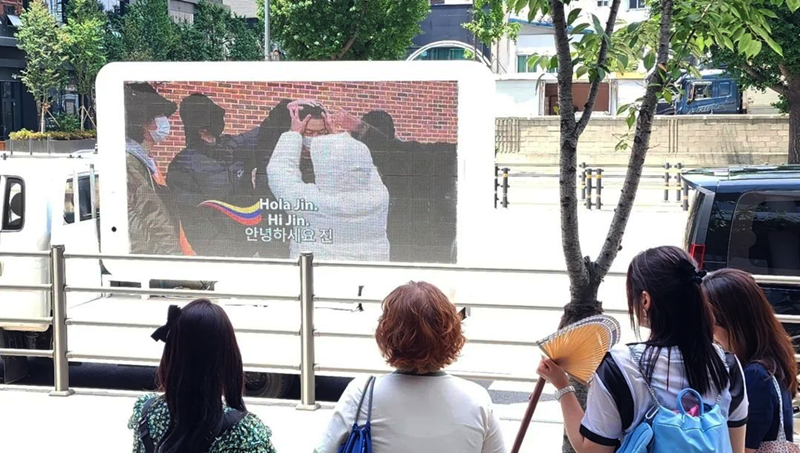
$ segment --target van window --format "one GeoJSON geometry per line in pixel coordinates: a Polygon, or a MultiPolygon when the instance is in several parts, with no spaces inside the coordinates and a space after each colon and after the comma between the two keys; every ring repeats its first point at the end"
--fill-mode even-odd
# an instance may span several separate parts
{"type": "Polygon", "coordinates": [[[731,95],[731,82],[721,82],[719,85],[719,96],[722,97],[727,97],[731,95]]]}
{"type": "Polygon", "coordinates": [[[716,193],[713,200],[711,211],[709,215],[708,225],[705,244],[706,248],[705,261],[704,269],[711,271],[719,269],[727,266],[729,240],[731,235],[731,222],[736,204],[742,193],[716,193]]]}
{"type": "Polygon", "coordinates": [[[684,243],[685,249],[688,250],[690,245],[695,241],[695,237],[699,226],[696,223],[701,219],[698,219],[698,212],[700,211],[705,200],[706,195],[701,191],[697,190],[693,201],[692,201],[687,222],[687,227],[685,232],[684,243]]]}
{"type": "Polygon", "coordinates": [[[758,275],[800,276],[800,191],[787,191],[785,192],[752,192],[742,195],[736,206],[731,227],[730,246],[728,256],[728,265],[758,275]]]}
{"type": "Polygon", "coordinates": [[[18,178],[8,177],[6,181],[5,193],[3,195],[3,208],[2,231],[21,231],[24,225],[25,199],[24,182],[18,178]]]}
{"type": "MultiPolygon", "coordinates": [[[[92,218],[90,206],[91,206],[91,189],[90,178],[88,175],[78,177],[79,185],[80,221],[88,220],[92,218]]],[[[65,223],[69,224],[74,223],[75,214],[74,199],[74,188],[73,179],[71,178],[66,181],[64,205],[64,215],[65,223]]],[[[95,200],[96,214],[99,218],[99,176],[95,174],[95,200]]]]}

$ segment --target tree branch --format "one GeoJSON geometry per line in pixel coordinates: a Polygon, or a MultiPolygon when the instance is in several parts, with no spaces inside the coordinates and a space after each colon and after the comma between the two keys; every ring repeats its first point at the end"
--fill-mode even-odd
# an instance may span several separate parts
{"type": "MultiPolygon", "coordinates": [[[[555,36],[555,40],[558,63],[557,75],[559,88],[559,102],[560,114],[562,121],[562,125],[566,122],[571,130],[575,124],[573,98],[572,85],[573,87],[573,67],[566,21],[564,6],[561,0],[550,0],[555,36]]],[[[564,131],[562,128],[562,138],[564,131]]]]}
{"type": "Polygon", "coordinates": [[[360,32],[360,26],[366,14],[368,5],[368,0],[363,0],[359,19],[356,24],[356,30],[346,43],[342,50],[337,54],[331,57],[332,59],[337,60],[341,59],[350,49],[354,43],[358,36],[360,32]]]}
{"type": "Polygon", "coordinates": [[[625,229],[631,213],[638,188],[647,151],[649,146],[657,100],[657,91],[663,89],[664,79],[660,67],[664,67],[668,64],[674,0],[662,0],[659,45],[657,55],[657,68],[650,77],[648,85],[637,121],[636,130],[627,173],[624,181],[620,198],[606,238],[596,263],[597,278],[603,278],[609,270],[619,251],[625,229]]]}
{"type": "MultiPolygon", "coordinates": [[[[751,77],[763,83],[767,83],[767,79],[760,74],[749,64],[745,62],[741,66],[745,73],[746,73],[751,77]]],[[[787,96],[789,90],[788,86],[780,84],[769,84],[769,88],[781,95],[787,96]]]]}
{"type": "Polygon", "coordinates": [[[781,73],[785,79],[787,84],[791,84],[793,78],[791,73],[788,69],[783,63],[779,63],[779,68],[781,73]]]}
{"type": "MultiPolygon", "coordinates": [[[[596,64],[601,65],[605,63],[609,49],[609,44],[616,22],[617,15],[621,4],[621,0],[613,0],[605,30],[605,34],[608,36],[608,40],[602,39],[600,48],[596,64]]],[[[588,124],[594,109],[600,86],[603,80],[599,78],[591,82],[589,94],[588,98],[584,106],[584,110],[577,124],[577,134],[581,135],[588,124]]]]}
{"type": "Polygon", "coordinates": [[[550,0],[558,62],[558,76],[560,116],[560,172],[559,176],[560,186],[560,208],[562,239],[562,247],[570,281],[571,302],[582,302],[582,291],[589,286],[590,278],[588,270],[584,264],[579,235],[577,187],[576,175],[577,169],[577,152],[578,136],[575,129],[576,124],[573,103],[573,69],[563,0],[550,0]]]}

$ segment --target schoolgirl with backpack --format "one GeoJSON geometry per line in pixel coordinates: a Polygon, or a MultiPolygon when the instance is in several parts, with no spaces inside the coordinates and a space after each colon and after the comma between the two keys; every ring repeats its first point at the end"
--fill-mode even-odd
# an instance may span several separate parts
{"type": "Polygon", "coordinates": [[[742,369],[736,357],[715,344],[713,336],[714,317],[701,287],[705,272],[697,270],[693,259],[681,248],[666,246],[643,251],[631,261],[627,277],[628,304],[632,325],[649,329],[650,336],[643,343],[615,346],[605,357],[590,384],[585,412],[581,407],[564,371],[550,359],[543,359],[537,372],[557,388],[556,397],[561,404],[566,432],[575,451],[579,453],[644,453],[681,452],[704,453],[744,453],[745,427],[748,417],[748,402],[742,369]]]}

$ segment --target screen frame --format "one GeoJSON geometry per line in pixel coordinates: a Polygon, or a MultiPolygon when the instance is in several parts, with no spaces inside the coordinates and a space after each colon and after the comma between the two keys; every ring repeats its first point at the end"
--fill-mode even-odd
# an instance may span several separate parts
{"type": "MultiPolygon", "coordinates": [[[[492,109],[485,107],[495,93],[493,73],[480,63],[465,61],[409,61],[392,62],[195,62],[183,63],[161,62],[119,62],[106,65],[97,77],[98,161],[100,172],[105,173],[102,198],[116,202],[106,202],[100,221],[102,232],[101,250],[105,254],[128,255],[130,249],[128,228],[125,138],[124,85],[128,82],[202,82],[217,81],[240,82],[389,82],[440,81],[457,82],[458,121],[457,140],[458,177],[457,188],[457,266],[478,266],[485,247],[478,244],[486,239],[487,227],[492,224],[487,217],[493,212],[493,179],[495,122],[492,109]]],[[[171,262],[103,262],[113,274],[125,273],[140,278],[218,278],[217,265],[209,264],[176,265],[171,262]]]]}

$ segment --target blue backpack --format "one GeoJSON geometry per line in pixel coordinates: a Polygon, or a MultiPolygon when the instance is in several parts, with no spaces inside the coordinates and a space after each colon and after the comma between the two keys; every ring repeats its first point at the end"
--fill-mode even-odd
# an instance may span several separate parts
{"type": "Polygon", "coordinates": [[[356,412],[354,423],[349,436],[345,443],[341,444],[337,453],[372,453],[371,428],[371,415],[375,376],[370,376],[365,387],[356,412]],[[370,393],[367,420],[363,427],[359,427],[358,423],[358,419],[367,391],[370,393]]]}
{"type": "Polygon", "coordinates": [[[642,422],[626,436],[617,453],[673,453],[680,452],[703,453],[732,453],[732,451],[726,417],[721,413],[719,405],[721,395],[717,395],[717,400],[713,406],[703,403],[701,396],[698,392],[690,388],[681,391],[677,397],[678,414],[659,403],[654,390],[644,377],[640,355],[630,348],[632,358],[637,362],[640,373],[655,403],[642,422]],[[688,395],[694,396],[699,403],[697,416],[689,415],[683,405],[683,398],[688,395]]]}

